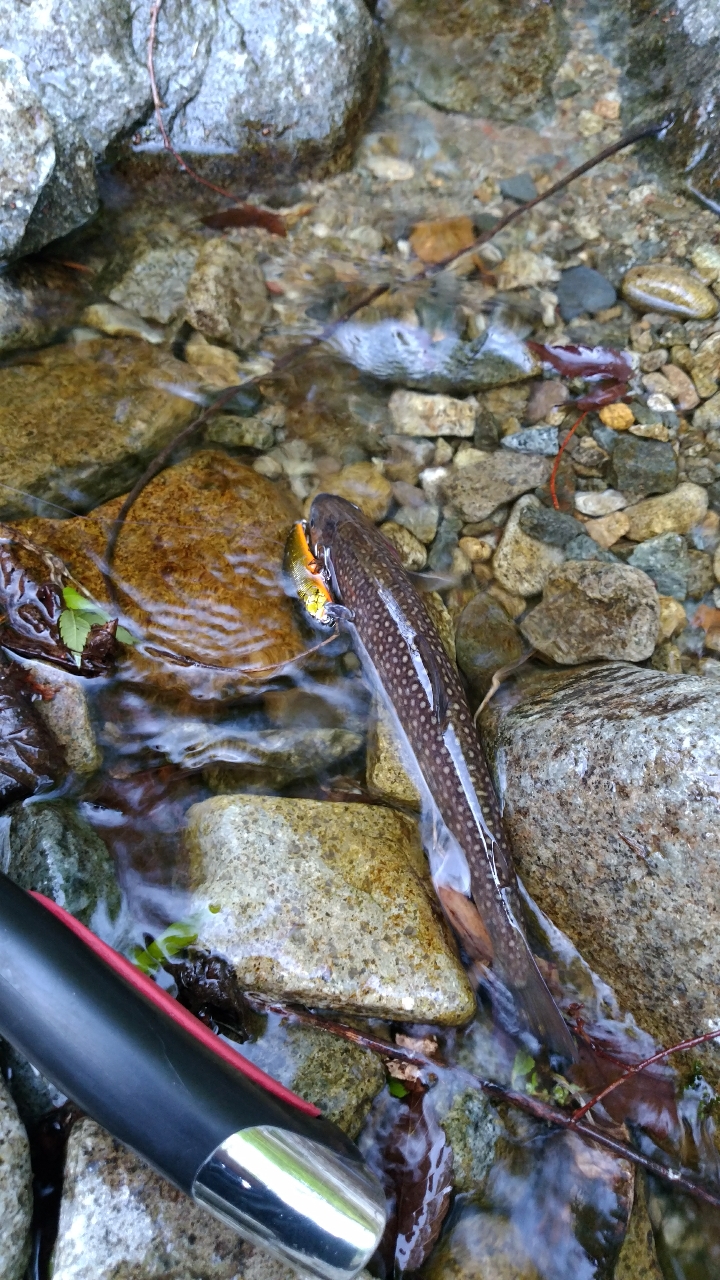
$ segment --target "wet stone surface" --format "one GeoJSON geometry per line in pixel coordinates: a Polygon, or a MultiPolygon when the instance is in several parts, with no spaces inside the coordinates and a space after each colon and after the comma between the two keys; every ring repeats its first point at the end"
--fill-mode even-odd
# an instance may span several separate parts
{"type": "Polygon", "coordinates": [[[5,1280],[21,1280],[30,1254],[30,1231],[32,1212],[32,1201],[30,1155],[27,1137],[13,1101],[0,1078],[0,1272],[5,1280]]]}
{"type": "Polygon", "coordinates": [[[99,905],[112,917],[119,909],[120,897],[109,853],[104,843],[71,801],[53,800],[12,806],[1,819],[7,826],[5,833],[5,869],[15,883],[28,890],[39,891],[89,926],[99,905]]]}
{"type": "Polygon", "coordinates": [[[649,577],[637,568],[591,561],[569,562],[553,571],[546,581],[542,602],[527,614],[521,625],[523,636],[541,652],[559,663],[574,664],[593,658],[640,661],[650,656],[656,643],[659,625],[659,606],[657,593],[649,577]]]}
{"type": "Polygon", "coordinates": [[[374,806],[331,804],[277,798],[219,797],[190,809],[186,839],[193,893],[198,900],[219,903],[222,909],[204,928],[200,943],[227,956],[243,988],[277,999],[374,1016],[452,1025],[465,1022],[474,1012],[474,998],[438,918],[414,820],[374,806]],[[263,851],[271,845],[275,853],[269,865],[263,851]]]}

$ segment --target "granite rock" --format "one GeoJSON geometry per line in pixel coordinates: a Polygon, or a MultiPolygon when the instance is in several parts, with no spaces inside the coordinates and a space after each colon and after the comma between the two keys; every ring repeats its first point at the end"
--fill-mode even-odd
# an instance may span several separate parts
{"type": "Polygon", "coordinates": [[[630,522],[628,536],[632,541],[642,542],[657,535],[672,532],[684,535],[704,519],[708,509],[708,492],[704,487],[690,482],[683,482],[670,492],[641,502],[629,508],[627,513],[630,522]]]}
{"type": "MultiPolygon", "coordinates": [[[[717,682],[705,676],[679,675],[615,664],[569,672],[518,675],[509,694],[501,689],[481,717],[481,737],[493,763],[518,871],[534,900],[572,940],[592,968],[612,986],[620,1005],[663,1045],[707,1032],[717,1016],[714,976],[720,961],[717,884],[717,841],[720,801],[717,761],[720,739],[717,682]]],[[[703,1073],[716,1084],[720,1078],[720,1055],[716,1046],[692,1052],[701,1057],[703,1073]]]]}
{"type": "Polygon", "coordinates": [[[501,541],[493,558],[492,566],[495,579],[506,590],[516,595],[528,597],[538,594],[542,591],[550,575],[564,561],[565,553],[562,547],[533,537],[524,532],[521,523],[525,512],[538,510],[541,505],[538,499],[531,495],[526,495],[518,500],[513,509],[503,532],[501,541]]]}
{"type": "Polygon", "coordinates": [[[632,553],[628,560],[629,564],[646,573],[654,582],[659,593],[683,601],[688,593],[688,581],[691,567],[686,540],[678,533],[665,533],[649,539],[640,544],[632,553]]]}
{"type": "Polygon", "coordinates": [[[21,240],[40,193],[54,168],[55,154],[52,125],[46,112],[30,85],[21,59],[15,53],[3,48],[0,54],[0,258],[5,258],[21,240]]]}
{"type": "Polygon", "coordinates": [[[30,1254],[31,1240],[30,1231],[33,1208],[32,1177],[28,1139],[13,1101],[0,1078],[0,1274],[4,1280],[22,1280],[30,1254]]]}
{"type": "Polygon", "coordinates": [[[219,797],[193,806],[188,813],[186,840],[192,888],[197,900],[218,902],[222,909],[203,927],[202,945],[227,957],[242,987],[276,999],[371,1016],[453,1025],[464,1022],[473,1014],[474,1002],[468,983],[434,907],[431,885],[415,822],[406,816],[380,807],[263,797],[219,797]],[[273,847],[273,861],[267,861],[267,848],[273,847]]]}
{"type": "Polygon", "coordinates": [[[550,460],[541,456],[499,452],[484,455],[477,461],[462,467],[454,467],[449,473],[444,486],[446,499],[457,507],[467,521],[476,522],[484,520],[499,506],[509,502],[532,489],[542,486],[549,478],[552,467],[550,460]]]}
{"type": "Polygon", "coordinates": [[[131,262],[122,276],[110,290],[109,296],[112,301],[137,313],[145,319],[165,325],[178,315],[183,305],[188,285],[196,264],[202,243],[184,240],[163,245],[143,248],[131,262]]]}
{"type": "Polygon", "coordinates": [[[484,1094],[476,1089],[468,1088],[455,1095],[448,1110],[440,1113],[440,1122],[453,1153],[453,1185],[458,1192],[476,1192],[483,1189],[495,1159],[502,1128],[496,1112],[484,1094]]]}
{"type": "Polygon", "coordinates": [[[466,606],[459,618],[456,631],[456,644],[458,665],[467,682],[474,697],[480,700],[487,691],[495,671],[519,659],[525,647],[520,633],[499,602],[487,593],[479,592],[466,606]]]}
{"type": "Polygon", "coordinates": [[[529,537],[556,546],[564,547],[574,539],[582,535],[584,526],[572,516],[537,503],[525,503],[521,508],[519,523],[520,530],[529,537]]]}
{"type": "Polygon", "coordinates": [[[638,569],[620,564],[606,564],[594,561],[569,561],[548,576],[542,602],[529,613],[521,624],[521,631],[534,648],[561,664],[577,664],[596,657],[639,662],[650,656],[656,644],[659,627],[659,610],[658,595],[650,578],[638,569]]]}
{"type": "Polygon", "coordinates": [[[677,462],[670,443],[639,438],[627,433],[620,438],[612,453],[613,485],[624,493],[644,497],[651,494],[667,493],[677,485],[677,462]]]}
{"type": "Polygon", "coordinates": [[[207,242],[199,254],[187,288],[184,306],[185,320],[207,338],[241,350],[252,345],[272,316],[272,308],[262,272],[256,262],[243,255],[237,247],[222,237],[207,242]]]}
{"type": "Polygon", "coordinates": [[[462,400],[443,395],[428,395],[398,389],[392,393],[388,407],[394,428],[397,434],[433,438],[444,436],[473,438],[479,403],[472,397],[462,400]]]}
{"type": "Polygon", "coordinates": [[[12,880],[22,888],[40,892],[53,900],[88,926],[97,908],[103,904],[110,916],[116,915],[120,905],[120,896],[111,859],[106,846],[72,802],[64,799],[13,805],[6,813],[5,852],[4,868],[12,880]]]}

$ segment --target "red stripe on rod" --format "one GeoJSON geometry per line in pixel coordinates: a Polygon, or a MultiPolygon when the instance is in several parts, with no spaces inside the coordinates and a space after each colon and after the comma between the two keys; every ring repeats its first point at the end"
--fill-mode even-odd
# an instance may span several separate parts
{"type": "Polygon", "coordinates": [[[193,1015],[123,956],[101,940],[90,930],[56,903],[34,890],[31,895],[74,933],[98,958],[112,968],[118,975],[207,1048],[246,1077],[282,1101],[313,1117],[319,1117],[322,1113],[317,1107],[299,1097],[245,1058],[208,1029],[193,1015]]]}

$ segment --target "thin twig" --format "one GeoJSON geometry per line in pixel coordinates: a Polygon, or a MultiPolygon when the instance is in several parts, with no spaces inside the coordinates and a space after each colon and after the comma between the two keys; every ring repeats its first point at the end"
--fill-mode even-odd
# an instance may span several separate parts
{"type": "MultiPolygon", "coordinates": [[[[463,1071],[463,1076],[471,1081],[483,1092],[552,1125],[575,1133],[587,1140],[601,1146],[663,1180],[669,1182],[676,1188],[716,1208],[720,1208],[720,1196],[685,1176],[682,1172],[651,1159],[592,1125],[582,1123],[575,1117],[581,1113],[567,1114],[529,1095],[510,1090],[494,1082],[463,1071]]],[[[436,1073],[446,1067],[445,1063],[365,1034],[343,1024],[325,1020],[307,1011],[276,1004],[270,1005],[257,1001],[256,1007],[279,1014],[286,1018],[322,1029],[387,1058],[404,1061],[423,1071],[436,1073]]],[[[675,1050],[668,1050],[637,1066],[637,1070],[675,1050]]],[[[689,1047],[711,1037],[706,1036],[674,1048],[689,1047]]]]}
{"type": "Polygon", "coordinates": [[[556,480],[561,459],[566,448],[571,438],[590,410],[586,409],[577,419],[566,435],[561,444],[552,469],[549,481],[549,490],[554,509],[559,510],[559,503],[556,491],[556,480]]]}
{"type": "Polygon", "coordinates": [[[621,1085],[628,1079],[636,1075],[651,1065],[664,1060],[671,1054],[687,1050],[709,1042],[720,1037],[720,1027],[719,1029],[679,1043],[667,1049],[662,1050],[636,1064],[625,1067],[621,1076],[606,1087],[573,1113],[573,1119],[579,1119],[592,1109],[609,1094],[621,1085]]]}
{"type": "Polygon", "coordinates": [[[493,675],[490,687],[475,712],[472,721],[476,724],[481,713],[497,692],[507,677],[529,661],[538,651],[534,648],[530,648],[516,660],[496,670],[493,675]]]}

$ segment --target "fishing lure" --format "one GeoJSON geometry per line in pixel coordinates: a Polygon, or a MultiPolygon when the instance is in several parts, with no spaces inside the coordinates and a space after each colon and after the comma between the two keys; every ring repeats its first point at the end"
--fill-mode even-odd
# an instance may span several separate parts
{"type": "Polygon", "coordinates": [[[337,619],[328,609],[333,603],[333,598],[328,588],[323,570],[314,555],[308,541],[306,521],[296,521],[293,526],[286,543],[283,564],[284,571],[310,620],[325,629],[333,628],[337,619]]]}

